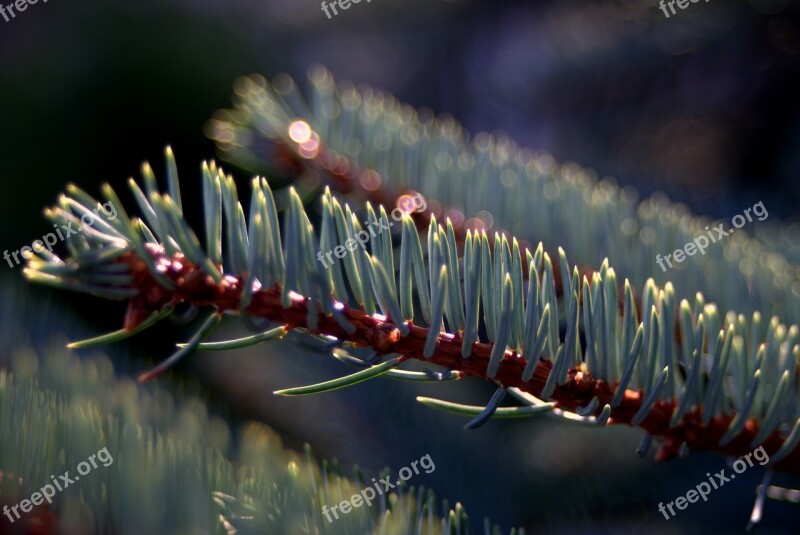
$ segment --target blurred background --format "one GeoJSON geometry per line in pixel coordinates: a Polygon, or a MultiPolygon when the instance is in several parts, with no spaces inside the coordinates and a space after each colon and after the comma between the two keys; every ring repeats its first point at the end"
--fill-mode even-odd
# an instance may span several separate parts
{"type": "MultiPolygon", "coordinates": [[[[773,220],[793,221],[800,212],[800,2],[787,0],[714,0],[693,4],[667,19],[651,0],[574,0],[500,1],[376,0],[358,3],[328,20],[317,0],[156,0],[53,1],[36,3],[8,22],[0,18],[0,176],[0,249],[16,250],[50,229],[41,213],[70,181],[95,194],[104,180],[119,188],[148,159],[159,173],[164,144],[174,146],[186,195],[197,198],[200,161],[215,156],[202,127],[216,109],[229,107],[232,82],[239,74],[287,72],[302,84],[312,63],[324,64],[338,79],[376,86],[413,105],[452,114],[472,132],[504,130],[522,146],[551,153],[557,161],[574,161],[647,194],[660,190],[702,214],[727,218],[762,200],[773,220]]],[[[658,464],[633,456],[642,434],[631,429],[584,429],[543,420],[491,423],[476,431],[463,431],[464,420],[423,407],[413,400],[421,393],[458,401],[485,402],[493,388],[479,382],[471,388],[449,385],[425,389],[379,379],[345,391],[300,399],[276,399],[273,390],[328,378],[348,371],[319,352],[299,345],[195,356],[176,370],[203,383],[230,419],[258,418],[277,430],[295,448],[309,441],[321,457],[337,457],[348,467],[357,462],[371,478],[385,465],[397,470],[429,452],[437,467],[434,472],[411,482],[433,486],[440,497],[462,502],[477,526],[485,515],[506,529],[519,524],[536,533],[742,533],[760,475],[753,470],[668,522],[656,511],[658,501],[670,501],[725,466],[725,459],[699,453],[686,460],[658,464]]],[[[68,328],[70,339],[120,327],[123,305],[36,287],[27,290],[29,299],[47,301],[85,326],[68,328]]],[[[165,357],[180,337],[174,326],[160,326],[152,335],[130,341],[133,353],[155,360],[165,357]]],[[[795,533],[798,507],[769,501],[762,533],[795,533]]],[[[23,286],[20,267],[0,267],[2,285],[23,286]]]]}

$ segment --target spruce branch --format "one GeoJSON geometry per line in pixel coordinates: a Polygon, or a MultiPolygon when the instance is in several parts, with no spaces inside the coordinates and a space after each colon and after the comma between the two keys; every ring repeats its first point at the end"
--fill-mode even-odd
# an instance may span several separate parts
{"type": "MultiPolygon", "coordinates": [[[[115,205],[120,216],[76,246],[67,242],[71,255],[66,261],[47,251],[31,258],[24,274],[33,281],[128,301],[124,330],[128,334],[170,312],[181,302],[210,309],[210,314],[188,344],[141,378],[153,378],[201,345],[223,315],[255,316],[280,323],[278,330],[256,341],[275,339],[292,328],[358,347],[368,347],[388,361],[365,362],[366,369],[351,376],[284,392],[298,394],[331,390],[383,375],[400,378],[399,366],[411,358],[443,368],[441,378],[475,376],[497,384],[498,392],[470,424],[477,425],[495,415],[548,413],[592,424],[633,424],[663,442],[656,457],[663,460],[691,450],[707,449],[730,455],[742,455],[763,444],[774,469],[800,474],[798,369],[800,330],[772,318],[761,342],[761,315],[722,314],[699,294],[693,303],[677,299],[672,283],[659,287],[649,279],[642,290],[642,317],[637,313],[631,283],[623,281],[624,307],[618,311],[616,273],[606,260],[590,279],[582,276],[560,251],[567,291],[559,303],[555,292],[553,263],[541,244],[532,252],[501,236],[490,245],[486,232],[467,232],[463,255],[455,248],[453,224],[432,221],[424,238],[408,213],[402,214],[398,266],[395,270],[392,231],[372,235],[368,248],[355,247],[341,261],[323,267],[315,253],[347,242],[364,230],[357,213],[326,190],[322,197],[320,232],[315,230],[298,194],[290,187],[286,209],[279,215],[270,186],[263,178],[253,178],[247,220],[232,178],[212,162],[203,165],[205,248],[183,217],[176,174],[169,172],[169,192],[158,192],[150,166],[142,167],[146,194],[132,181],[130,185],[145,220],[128,216],[114,191],[104,185],[103,196],[115,205]],[[523,403],[522,411],[498,406],[506,391],[523,403]],[[560,335],[558,309],[565,311],[566,335],[560,335]],[[679,324],[686,335],[679,339],[673,336],[679,324]]],[[[56,222],[69,219],[74,211],[95,209],[99,202],[72,185],[66,192],[69,200],[49,212],[56,222]]],[[[384,218],[387,211],[366,206],[366,215],[384,218]]],[[[167,169],[174,169],[172,152],[167,150],[167,169]]],[[[99,342],[121,338],[116,334],[99,342]]]]}
{"type": "MultiPolygon", "coordinates": [[[[9,509],[41,488],[51,474],[71,473],[74,482],[26,514],[24,508],[12,524],[4,514],[0,526],[1,533],[114,533],[118,534],[173,533],[260,535],[266,533],[314,533],[320,535],[409,534],[409,526],[427,525],[426,534],[473,534],[476,519],[469,520],[463,506],[438,500],[431,488],[403,485],[375,497],[372,507],[354,508],[351,513],[330,523],[320,509],[327,504],[338,504],[367,486],[357,465],[351,475],[337,462],[319,461],[308,445],[300,453],[284,448],[277,434],[262,423],[250,422],[233,428],[221,421],[203,399],[190,394],[182,381],[155,389],[133,383],[102,353],[80,358],[58,346],[61,337],[52,337],[54,324],[41,325],[48,312],[22,292],[0,285],[2,299],[0,331],[8,349],[0,357],[0,506],[9,509]],[[99,464],[85,477],[76,478],[74,467],[100,448],[107,450],[111,465],[99,464]],[[35,318],[34,324],[20,318],[35,318]]],[[[501,529],[487,520],[487,533],[501,535],[501,529]]],[[[523,535],[525,530],[514,528],[503,533],[523,535]]]]}
{"type": "MultiPolygon", "coordinates": [[[[217,142],[223,157],[252,170],[256,168],[265,169],[276,167],[296,180],[308,172],[321,177],[333,190],[343,194],[357,193],[358,197],[378,206],[405,206],[412,197],[421,195],[419,191],[395,184],[376,170],[343,153],[334,151],[305,120],[287,115],[286,110],[289,105],[280,95],[272,95],[267,88],[266,93],[255,98],[261,103],[266,97],[269,104],[252,111],[245,99],[240,104],[249,113],[264,113],[244,120],[240,109],[229,113],[245,126],[241,127],[228,122],[228,112],[219,112],[220,117],[210,122],[209,133],[217,142]],[[267,135],[271,146],[265,161],[231,140],[234,130],[238,130],[241,137],[248,138],[249,120],[258,123],[262,128],[259,133],[267,135]]],[[[447,206],[432,198],[430,207],[410,213],[417,228],[424,229],[437,217],[448,217],[448,224],[453,226],[455,239],[459,251],[463,251],[467,231],[477,232],[490,229],[493,224],[478,217],[467,219],[456,206],[447,206]]],[[[305,110],[300,116],[314,118],[290,78],[283,78],[284,85],[280,92],[300,110],[305,110]]],[[[555,290],[559,297],[564,290],[562,284],[565,275],[563,269],[554,271],[555,290]]],[[[501,236],[512,236],[508,229],[496,226],[493,233],[487,233],[491,245],[501,236]]],[[[312,78],[323,81],[329,75],[324,70],[315,70],[312,78]]],[[[251,87],[250,80],[244,79],[239,82],[241,93],[248,94],[244,88],[251,87]]],[[[519,238],[520,249],[533,249],[531,242],[519,238]]],[[[591,278],[592,270],[582,265],[578,272],[591,278]]],[[[269,85],[259,76],[252,79],[258,85],[269,85]]]]}
{"type": "Polygon", "coordinates": [[[755,238],[742,230],[666,273],[655,265],[656,254],[674,251],[707,231],[713,220],[696,214],[658,194],[641,201],[633,187],[619,188],[611,179],[597,180],[595,172],[573,163],[558,164],[550,155],[522,148],[504,134],[480,133],[472,137],[451,115],[435,116],[428,110],[416,110],[383,91],[336,81],[328,70],[318,65],[309,68],[306,97],[289,77],[283,75],[273,83],[258,74],[236,80],[232,109],[218,111],[207,125],[207,134],[215,141],[222,158],[254,173],[282,163],[304,177],[303,184],[314,184],[321,177],[340,192],[356,191],[368,199],[392,207],[394,198],[415,191],[430,199],[431,213],[440,218],[450,216],[455,227],[492,230],[516,236],[522,247],[542,241],[547,251],[568,250],[580,266],[591,266],[605,257],[638,289],[651,278],[662,285],[672,281],[679,299],[693,300],[700,290],[723,310],[779,315],[785,322],[800,322],[800,265],[796,261],[796,246],[784,247],[796,234],[796,229],[778,225],[763,229],[755,225],[755,238]],[[293,137],[291,126],[299,121],[308,125],[308,136],[293,137]]]}

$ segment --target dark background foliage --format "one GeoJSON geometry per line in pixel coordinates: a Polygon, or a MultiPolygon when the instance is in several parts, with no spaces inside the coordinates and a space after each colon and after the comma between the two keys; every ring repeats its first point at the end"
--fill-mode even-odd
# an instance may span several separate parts
{"type": "MultiPolygon", "coordinates": [[[[31,6],[9,23],[0,19],[0,180],[0,248],[15,250],[49,231],[40,209],[54,202],[66,182],[73,181],[93,193],[104,180],[120,188],[146,158],[159,170],[163,145],[173,144],[187,195],[196,197],[199,162],[214,155],[202,127],[215,109],[228,106],[234,77],[256,71],[271,76],[283,70],[301,81],[312,62],[326,65],[336,77],[390,91],[403,101],[453,115],[472,132],[502,129],[524,146],[550,152],[559,161],[575,161],[648,194],[659,189],[703,214],[727,217],[763,200],[773,221],[798,215],[800,156],[800,8],[789,0],[716,0],[694,4],[669,19],[649,0],[426,1],[377,0],[359,3],[328,21],[316,0],[156,0],[52,1],[31,6]]],[[[243,418],[257,417],[276,427],[295,446],[309,440],[320,454],[363,465],[371,475],[387,464],[397,469],[429,452],[438,467],[424,482],[452,501],[461,499],[477,524],[485,514],[505,526],[526,525],[537,532],[614,533],[700,533],[740,531],[746,522],[758,474],[750,473],[667,523],[654,506],[673,499],[724,466],[724,459],[698,454],[683,462],[660,464],[632,458],[640,433],[626,429],[588,430],[541,421],[494,423],[467,433],[462,420],[418,406],[409,385],[377,381],[344,392],[306,399],[275,399],[272,390],[342,373],[343,368],[321,355],[285,347],[199,357],[179,370],[198,375],[226,408],[243,418]]],[[[52,299],[91,326],[83,333],[118,327],[123,309],[119,305],[36,287],[30,299],[52,299]]],[[[177,338],[173,328],[162,327],[153,335],[131,342],[143,356],[163,357],[177,338]]],[[[489,397],[490,386],[478,384],[471,389],[455,385],[425,391],[438,397],[479,402],[489,397]]],[[[784,504],[769,503],[765,533],[780,533],[798,511],[784,504]]],[[[21,268],[0,268],[5,284],[22,285],[21,268]]]]}

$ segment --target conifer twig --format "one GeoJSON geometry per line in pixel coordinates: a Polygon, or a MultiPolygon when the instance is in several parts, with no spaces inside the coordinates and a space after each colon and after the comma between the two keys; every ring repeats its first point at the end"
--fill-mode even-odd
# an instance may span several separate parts
{"type": "MultiPolygon", "coordinates": [[[[486,372],[494,344],[477,342],[473,345],[470,358],[464,360],[461,355],[461,336],[440,333],[435,352],[428,359],[422,354],[429,329],[408,322],[409,335],[404,338],[390,319],[377,315],[369,315],[356,308],[338,304],[347,322],[356,329],[349,334],[337,321],[317,310],[313,333],[334,337],[362,347],[368,347],[383,355],[399,354],[400,360],[415,359],[438,365],[457,372],[463,377],[471,376],[493,381],[506,388],[515,388],[539,398],[552,368],[551,360],[539,360],[530,381],[522,380],[522,372],[527,363],[523,356],[513,351],[505,351],[496,375],[491,380],[486,372]]],[[[153,246],[151,253],[156,264],[166,266],[164,274],[177,285],[174,290],[166,290],[150,275],[145,263],[139,261],[133,252],[123,255],[118,261],[130,264],[141,295],[160,295],[152,304],[138,299],[131,300],[128,317],[146,317],[166,303],[173,304],[184,302],[203,307],[212,307],[221,313],[237,312],[242,290],[242,281],[228,278],[218,285],[199,268],[187,263],[181,257],[172,262],[153,246]]],[[[673,401],[658,400],[637,425],[651,435],[665,439],[656,456],[657,461],[677,457],[684,442],[690,450],[712,450],[722,454],[739,457],[752,451],[751,442],[759,431],[756,422],[750,421],[736,439],[721,448],[718,444],[735,417],[721,414],[704,425],[701,409],[694,409],[685,413],[678,425],[670,426],[670,420],[676,407],[673,401]]],[[[595,378],[581,367],[567,370],[567,380],[554,388],[551,398],[555,403],[554,407],[573,412],[596,397],[598,408],[590,415],[599,416],[604,406],[611,403],[616,391],[615,386],[595,378]]],[[[288,308],[283,308],[281,287],[256,290],[244,313],[284,324],[285,329],[301,328],[309,329],[309,301],[301,296],[294,295],[288,308]]],[[[612,424],[630,424],[642,406],[643,397],[640,392],[626,390],[607,423],[612,424]]],[[[795,448],[791,454],[775,465],[774,469],[800,475],[800,448],[795,448]]],[[[778,451],[784,441],[777,430],[763,441],[764,448],[771,455],[778,451]]]]}
{"type": "MultiPolygon", "coordinates": [[[[127,333],[183,302],[213,310],[191,341],[142,378],[156,375],[194,349],[211,332],[222,314],[252,315],[282,324],[276,335],[292,328],[368,348],[395,359],[327,384],[290,390],[294,393],[329,390],[381,375],[398,376],[394,368],[410,358],[444,367],[444,375],[473,376],[494,382],[501,390],[530,395],[535,406],[552,400],[554,414],[595,423],[624,423],[637,426],[663,441],[656,458],[665,459],[693,449],[706,449],[739,456],[762,444],[776,469],[800,474],[798,395],[799,328],[785,328],[776,317],[769,322],[764,344],[754,338],[762,318],[728,315],[723,324],[715,306],[698,296],[694,306],[684,300],[677,304],[671,283],[660,289],[649,280],[642,293],[643,321],[639,321],[631,285],[625,280],[623,311],[618,314],[616,274],[606,260],[590,281],[569,264],[562,249],[558,260],[570,292],[556,299],[553,264],[541,244],[532,252],[501,236],[491,247],[486,233],[467,232],[463,256],[456,250],[453,226],[431,221],[425,241],[407,213],[402,216],[399,275],[395,277],[391,232],[373,235],[368,248],[355,247],[339,262],[323,268],[314,254],[353,239],[362,229],[359,216],[327,191],[322,197],[321,231],[317,235],[297,194],[291,188],[282,224],[266,180],[253,178],[248,219],[239,201],[233,180],[213,163],[203,165],[206,240],[205,249],[183,217],[176,175],[170,174],[170,193],[158,193],[149,165],[143,168],[147,193],[135,196],[149,223],[128,216],[114,192],[104,185],[104,196],[118,207],[119,217],[109,223],[125,241],[89,236],[78,246],[67,242],[72,257],[65,261],[53,255],[31,257],[24,274],[32,280],[112,298],[131,293],[124,328],[127,333]],[[558,308],[565,312],[566,334],[560,335],[558,308]],[[673,334],[678,323],[688,335],[677,341],[673,334]],[[527,266],[527,283],[523,283],[523,266],[527,266]]],[[[72,186],[74,204],[87,210],[98,202],[72,186]]],[[[499,395],[471,425],[477,425],[498,411],[499,395]]],[[[68,204],[52,211],[55,219],[70,217],[68,204]]],[[[367,213],[386,219],[386,211],[367,206],[367,213]]],[[[171,151],[167,151],[168,169],[175,169],[171,151]]],[[[131,181],[134,194],[142,191],[131,181]]]]}

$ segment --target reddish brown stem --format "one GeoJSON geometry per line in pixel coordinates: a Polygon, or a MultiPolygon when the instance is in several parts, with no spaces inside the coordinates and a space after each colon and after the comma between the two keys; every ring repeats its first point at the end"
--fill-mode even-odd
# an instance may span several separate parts
{"type": "MultiPolygon", "coordinates": [[[[396,325],[383,316],[366,314],[362,310],[344,305],[341,312],[356,330],[349,335],[332,316],[326,316],[319,309],[315,333],[332,336],[358,345],[371,348],[380,354],[392,353],[445,367],[467,376],[476,376],[507,388],[515,388],[539,397],[552,367],[551,361],[540,360],[530,381],[523,381],[522,376],[526,363],[524,356],[507,350],[495,377],[490,379],[486,374],[493,343],[474,343],[470,358],[464,359],[461,355],[462,338],[457,334],[440,333],[435,353],[427,360],[422,353],[429,329],[408,322],[409,335],[402,337],[396,325]]],[[[238,311],[244,278],[226,277],[219,285],[200,268],[188,262],[180,255],[170,259],[158,248],[151,246],[151,251],[164,273],[176,286],[171,290],[164,288],[152,276],[146,263],[130,251],[119,259],[130,266],[134,285],[140,293],[129,302],[125,328],[132,329],[150,314],[169,304],[187,302],[197,306],[214,306],[219,312],[238,311]]],[[[669,422],[675,408],[675,400],[657,402],[638,427],[664,440],[655,457],[660,460],[677,456],[684,441],[691,450],[710,450],[727,455],[741,456],[751,452],[750,444],[758,431],[757,421],[749,420],[744,429],[731,443],[724,447],[717,445],[732,421],[733,413],[716,417],[707,425],[702,424],[702,411],[698,409],[687,412],[676,427],[670,429],[669,422]]],[[[600,402],[595,416],[612,400],[616,387],[576,368],[569,370],[566,382],[556,387],[552,397],[559,408],[570,411],[587,404],[596,395],[600,402]]],[[[285,324],[290,328],[308,328],[308,300],[293,293],[290,305],[285,309],[281,302],[281,289],[277,286],[255,291],[245,313],[285,324]]],[[[642,394],[628,389],[620,405],[613,409],[609,423],[630,425],[642,402],[642,394]]],[[[775,469],[800,475],[800,448],[795,448],[791,454],[775,465],[775,469]]],[[[781,446],[783,440],[775,430],[763,444],[768,454],[773,455],[781,446]]]]}

